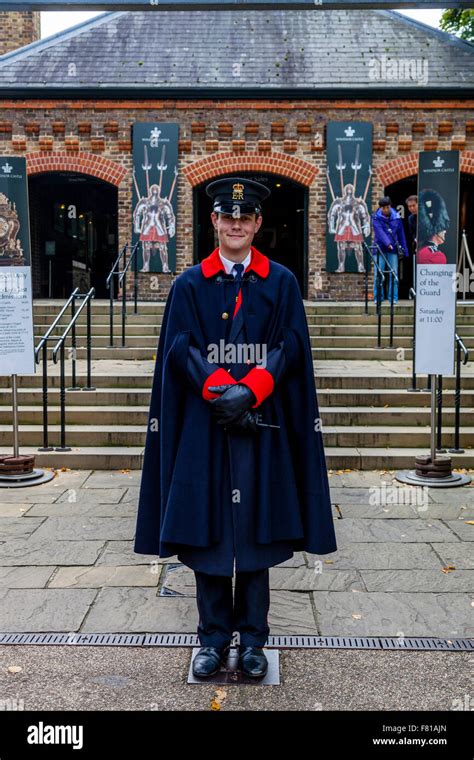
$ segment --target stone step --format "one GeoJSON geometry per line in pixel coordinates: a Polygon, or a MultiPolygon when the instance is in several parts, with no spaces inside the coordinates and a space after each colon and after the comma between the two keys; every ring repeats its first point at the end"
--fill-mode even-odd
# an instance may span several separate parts
{"type": "MultiPolygon", "coordinates": [[[[394,410],[398,407],[412,411],[430,409],[431,397],[430,392],[412,392],[401,389],[397,390],[380,388],[368,389],[323,389],[319,388],[317,394],[319,407],[350,407],[356,409],[376,409],[383,412],[387,409],[394,410]]],[[[144,389],[130,388],[97,387],[96,391],[66,390],[66,402],[68,410],[71,406],[89,407],[95,411],[97,406],[106,407],[121,407],[132,412],[138,407],[148,407],[150,402],[152,380],[150,376],[149,385],[144,389]]],[[[42,405],[42,388],[18,388],[18,399],[20,407],[30,406],[34,408],[42,405]]],[[[474,391],[462,389],[461,402],[463,420],[474,404],[474,391]]],[[[443,388],[443,404],[445,409],[454,407],[455,390],[443,388]]],[[[11,388],[5,388],[0,391],[0,411],[4,407],[11,408],[11,388]]],[[[48,405],[59,405],[59,389],[48,390],[48,405]]]]}
{"type": "MultiPolygon", "coordinates": [[[[318,341],[318,347],[312,347],[312,354],[313,360],[347,360],[368,361],[381,360],[386,361],[411,360],[412,351],[411,347],[400,345],[395,340],[392,349],[388,344],[388,339],[386,337],[379,348],[376,344],[376,340],[372,341],[376,345],[363,347],[359,346],[354,347],[344,346],[340,347],[326,346],[321,347],[318,341]]],[[[155,359],[157,347],[151,340],[152,346],[138,346],[128,345],[124,347],[117,345],[113,347],[103,346],[91,346],[91,355],[93,361],[99,360],[150,361],[155,359]]],[[[76,346],[76,357],[81,360],[87,358],[87,349],[83,346],[76,346]]],[[[410,346],[412,341],[405,340],[410,346]]],[[[71,345],[66,342],[66,349],[71,345]]],[[[52,356],[48,350],[48,357],[52,356]]]]}
{"type": "MultiPolygon", "coordinates": [[[[430,407],[390,407],[326,406],[320,393],[319,398],[319,410],[325,427],[330,426],[364,426],[376,429],[379,426],[428,426],[430,422],[430,407]]],[[[98,401],[96,405],[76,405],[68,393],[66,397],[66,413],[67,425],[113,426],[119,418],[122,426],[141,426],[146,429],[150,404],[134,405],[107,405],[98,401]]],[[[43,415],[40,395],[34,405],[19,404],[18,411],[20,425],[42,425],[43,415]]],[[[54,404],[49,397],[48,410],[48,425],[60,424],[60,408],[57,397],[54,404]]],[[[465,404],[461,410],[461,430],[474,426],[474,409],[468,409],[465,404]]],[[[12,416],[11,406],[3,403],[5,399],[0,396],[0,425],[10,425],[12,416]]],[[[444,426],[453,426],[455,422],[455,411],[453,407],[444,405],[442,422],[444,426]]]]}
{"type": "MultiPolygon", "coordinates": [[[[335,301],[322,300],[318,301],[303,301],[307,314],[361,314],[365,313],[365,300],[357,301],[335,301]]],[[[33,303],[34,313],[57,314],[64,305],[65,300],[34,299],[33,303]]],[[[148,314],[158,314],[163,313],[165,306],[165,301],[149,301],[139,300],[137,306],[138,311],[142,311],[148,314]]],[[[109,300],[105,299],[92,299],[92,313],[110,314],[109,300]]],[[[394,306],[394,314],[412,313],[414,302],[410,299],[401,299],[394,306]]],[[[458,313],[467,313],[474,308],[474,299],[463,302],[460,298],[455,306],[458,313]]],[[[121,300],[114,300],[114,315],[121,313],[122,304],[121,300]]],[[[383,314],[390,314],[390,304],[385,300],[381,305],[383,314]]],[[[127,313],[132,313],[134,309],[133,300],[127,300],[127,313]]],[[[368,301],[368,309],[374,311],[376,307],[372,299],[368,301]]],[[[76,312],[80,305],[79,301],[76,306],[76,312]]],[[[82,309],[85,313],[86,307],[82,309]]]]}
{"type": "MultiPolygon", "coordinates": [[[[358,373],[357,368],[348,370],[346,365],[342,370],[331,373],[315,368],[315,382],[318,391],[333,390],[370,394],[382,391],[392,392],[401,391],[410,394],[407,389],[411,387],[411,374],[384,374],[380,369],[376,374],[358,373]]],[[[127,370],[118,372],[113,369],[106,373],[92,370],[92,384],[95,388],[122,390],[131,389],[135,390],[152,388],[154,361],[148,361],[148,369],[141,363],[123,362],[121,367],[127,370]]],[[[38,367],[35,375],[26,375],[18,376],[18,388],[33,391],[42,389],[42,367],[38,367]]],[[[48,391],[60,388],[59,365],[48,365],[48,391]]],[[[474,389],[474,375],[466,372],[470,369],[469,364],[467,368],[463,367],[462,381],[462,392],[474,389]]],[[[426,374],[417,376],[418,397],[429,392],[425,391],[427,380],[426,374]]],[[[455,376],[445,376],[443,380],[443,389],[447,390],[455,388],[455,376]]],[[[79,369],[76,376],[76,384],[82,388],[87,384],[87,375],[79,369]]],[[[0,376],[0,389],[11,389],[11,381],[9,376],[0,376]]],[[[66,387],[72,384],[69,360],[65,377],[66,387]]],[[[92,393],[86,391],[80,393],[92,393]]]]}
{"type": "MultiPolygon", "coordinates": [[[[333,315],[305,314],[309,329],[316,327],[326,328],[335,327],[353,327],[378,329],[378,317],[374,314],[368,314],[354,315],[341,313],[333,315]]],[[[142,327],[142,333],[147,335],[151,328],[160,329],[163,319],[163,314],[151,316],[140,314],[128,314],[125,321],[126,333],[133,327],[142,327]]],[[[55,320],[55,315],[42,315],[34,315],[35,331],[42,336],[55,320]]],[[[94,314],[91,319],[91,330],[110,333],[110,321],[107,315],[94,314]]],[[[413,329],[413,314],[395,317],[393,321],[393,328],[394,334],[402,328],[413,329]]],[[[455,321],[457,330],[467,329],[474,325],[474,310],[468,314],[464,315],[457,313],[455,321]]],[[[85,332],[87,321],[85,315],[81,314],[76,321],[76,332],[85,332]]],[[[63,331],[70,321],[69,315],[62,317],[55,326],[55,332],[63,331]]],[[[120,337],[122,332],[122,320],[118,316],[113,323],[113,335],[120,337]]],[[[382,329],[389,331],[391,322],[388,316],[384,315],[380,321],[382,329]]]]}
{"type": "MultiPolygon", "coordinates": [[[[351,428],[365,426],[375,429],[379,426],[429,426],[431,410],[429,406],[423,407],[395,407],[325,406],[320,402],[319,407],[324,426],[347,426],[351,428]]],[[[464,430],[474,426],[474,409],[465,406],[461,406],[460,420],[461,424],[460,428],[464,430]]],[[[442,426],[455,426],[455,411],[453,407],[444,405],[442,411],[442,426]]]]}
{"type": "MultiPolygon", "coordinates": [[[[325,445],[348,447],[393,447],[402,448],[406,445],[430,448],[430,426],[397,426],[393,425],[367,426],[334,426],[328,425],[323,422],[323,434],[325,445]]],[[[463,448],[472,449],[474,442],[474,427],[463,427],[461,441],[463,448]]],[[[453,446],[454,430],[453,426],[445,425],[442,430],[442,446],[453,446]]]]}
{"type": "MultiPolygon", "coordinates": [[[[430,447],[430,426],[394,425],[327,425],[323,420],[323,437],[326,446],[373,447],[394,447],[402,448],[406,445],[430,447]]],[[[144,446],[146,430],[145,425],[81,424],[72,424],[66,412],[66,440],[68,446],[144,446]]],[[[43,438],[41,424],[19,424],[19,440],[23,445],[41,446],[43,438]]],[[[463,426],[461,439],[463,448],[472,448],[474,444],[474,426],[463,426]]],[[[12,445],[12,424],[0,424],[0,446],[12,445]]],[[[60,424],[48,424],[49,440],[59,445],[60,433],[60,424]]],[[[453,445],[454,428],[447,424],[443,429],[443,445],[453,445]]]]}
{"type": "MultiPolygon", "coordinates": [[[[50,451],[42,452],[35,446],[28,446],[20,444],[19,450],[21,455],[35,455],[35,467],[44,468],[67,468],[83,470],[93,469],[100,470],[141,469],[143,465],[143,446],[108,447],[94,446],[75,447],[70,451],[50,451]]],[[[0,445],[0,454],[11,454],[13,450],[9,446],[0,445]]]]}
{"type": "MultiPolygon", "coordinates": [[[[84,446],[74,447],[70,452],[54,451],[41,452],[34,446],[20,445],[20,453],[26,455],[35,455],[35,466],[45,468],[60,468],[106,470],[133,469],[141,469],[143,464],[143,447],[102,447],[84,446]]],[[[371,447],[363,448],[334,446],[324,446],[327,465],[332,472],[340,469],[363,470],[375,470],[414,469],[415,456],[429,453],[429,448],[397,448],[371,447]]],[[[450,454],[454,470],[474,469],[474,452],[467,450],[462,454],[450,454]]],[[[0,446],[0,454],[11,454],[11,448],[7,446],[0,446]]]]}
{"type": "MultiPolygon", "coordinates": [[[[311,335],[311,344],[313,348],[372,348],[377,347],[377,336],[355,335],[322,335],[311,335]]],[[[156,349],[158,344],[157,335],[137,335],[127,334],[126,339],[126,344],[124,348],[133,348],[142,349],[151,348],[156,349]]],[[[93,335],[91,348],[94,350],[102,348],[111,349],[108,335],[93,335]]],[[[411,347],[412,343],[411,337],[397,336],[393,338],[393,347],[411,347]]],[[[76,337],[76,347],[86,350],[86,345],[84,336],[76,337]]],[[[464,341],[467,348],[474,346],[474,338],[464,336],[464,341]]],[[[115,340],[112,348],[122,350],[121,340],[115,340]]],[[[64,345],[68,347],[72,345],[72,335],[68,334],[64,345]]],[[[388,333],[381,341],[382,345],[390,343],[388,333]]],[[[35,336],[35,346],[39,344],[42,336],[39,334],[35,336]]],[[[55,343],[52,339],[49,344],[49,351],[54,348],[55,343]]]]}

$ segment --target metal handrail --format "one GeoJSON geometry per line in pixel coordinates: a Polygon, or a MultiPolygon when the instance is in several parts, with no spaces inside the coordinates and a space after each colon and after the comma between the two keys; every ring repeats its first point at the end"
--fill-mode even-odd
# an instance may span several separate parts
{"type": "Polygon", "coordinates": [[[122,337],[121,346],[125,348],[126,316],[127,309],[126,292],[126,274],[133,261],[134,283],[134,313],[138,314],[138,280],[137,257],[137,252],[140,240],[136,242],[127,261],[126,254],[129,244],[128,240],[115,261],[106,281],[106,286],[110,293],[109,300],[109,324],[110,334],[109,347],[114,347],[114,275],[118,275],[118,287],[122,286],[122,307],[121,311],[122,323],[122,337]],[[122,269],[117,269],[121,262],[123,257],[124,264],[122,269]]]}
{"type": "Polygon", "coordinates": [[[56,326],[59,321],[67,308],[71,302],[75,300],[79,293],[79,289],[77,286],[59,313],[54,321],[48,329],[45,334],[40,341],[38,345],[35,349],[35,362],[39,365],[39,353],[41,349],[46,343],[52,331],[56,326]]]}
{"type": "MultiPolygon", "coordinates": [[[[368,253],[375,270],[374,274],[377,278],[377,297],[375,301],[376,308],[376,312],[378,319],[377,347],[381,347],[381,294],[384,286],[386,270],[382,269],[376,259],[372,249],[378,249],[382,255],[385,261],[386,260],[382,252],[377,244],[373,244],[369,247],[364,240],[363,245],[368,253]]],[[[393,305],[393,286],[392,284],[391,295],[390,320],[390,339],[389,346],[393,347],[393,322],[394,318],[393,305]]],[[[366,267],[366,304],[365,313],[368,314],[368,273],[366,267]]],[[[388,265],[391,273],[396,277],[392,268],[388,265]]]]}
{"type": "MultiPolygon", "coordinates": [[[[41,350],[43,360],[42,383],[43,417],[43,446],[38,449],[40,451],[50,451],[54,449],[48,442],[48,381],[47,358],[48,340],[57,338],[51,334],[59,322],[69,305],[71,304],[73,316],[75,312],[75,302],[76,298],[80,298],[79,288],[76,287],[54,320],[41,339],[34,351],[35,363],[39,364],[41,350]]],[[[76,376],[75,337],[74,333],[73,338],[72,384],[75,388],[76,376]]]]}
{"type": "Polygon", "coordinates": [[[71,450],[65,443],[65,361],[64,352],[65,340],[72,329],[72,385],[68,390],[82,390],[76,386],[76,335],[75,331],[77,319],[87,303],[87,331],[86,335],[87,349],[87,385],[81,389],[87,391],[95,390],[95,387],[91,386],[91,300],[94,296],[96,290],[92,287],[87,294],[78,293],[80,289],[76,288],[44,335],[35,349],[35,360],[38,364],[40,351],[43,355],[43,446],[39,447],[38,451],[50,451],[54,449],[58,451],[67,451],[71,450]],[[59,349],[61,353],[60,384],[60,430],[61,446],[57,447],[48,446],[48,392],[47,353],[48,341],[53,339],[57,341],[52,353],[53,362],[57,364],[57,354],[59,349]],[[72,315],[68,324],[59,339],[51,334],[70,303],[72,307],[72,315]],[[84,299],[78,311],[75,310],[75,299],[84,299]]]}
{"type": "Polygon", "coordinates": [[[465,230],[463,228],[459,258],[458,256],[457,274],[461,273],[461,267],[462,269],[462,280],[463,300],[466,301],[466,259],[472,273],[474,273],[474,264],[471,257],[469,249],[465,230]]]}
{"type": "Polygon", "coordinates": [[[65,341],[68,334],[72,329],[73,335],[73,362],[74,368],[76,359],[75,354],[75,327],[77,319],[85,306],[87,305],[87,332],[86,336],[87,354],[87,385],[82,389],[87,391],[96,390],[91,385],[91,301],[95,294],[95,288],[91,288],[85,296],[79,295],[84,300],[77,312],[74,313],[62,335],[57,342],[52,352],[53,363],[57,363],[57,355],[60,350],[60,446],[55,448],[58,451],[70,451],[71,447],[66,447],[65,429],[65,341]]]}

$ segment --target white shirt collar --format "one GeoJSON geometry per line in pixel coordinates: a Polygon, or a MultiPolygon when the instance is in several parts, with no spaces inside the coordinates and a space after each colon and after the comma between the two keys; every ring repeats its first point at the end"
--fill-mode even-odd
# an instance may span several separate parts
{"type": "MultiPolygon", "coordinates": [[[[235,277],[237,272],[233,271],[234,262],[228,259],[222,255],[219,248],[219,255],[225,267],[227,274],[232,273],[235,277]]],[[[246,269],[251,261],[251,249],[246,258],[242,261],[244,268],[243,273],[246,269]]]]}

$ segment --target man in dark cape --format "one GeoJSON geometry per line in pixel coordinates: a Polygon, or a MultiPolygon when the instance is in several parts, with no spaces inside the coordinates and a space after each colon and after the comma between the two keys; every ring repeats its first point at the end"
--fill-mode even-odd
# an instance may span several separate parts
{"type": "Polygon", "coordinates": [[[214,199],[213,222],[221,230],[220,245],[206,259],[179,275],[171,286],[162,321],[152,391],[138,510],[135,552],[165,557],[174,556],[195,571],[201,649],[193,672],[207,676],[216,671],[228,650],[234,629],[240,632],[240,665],[248,675],[262,676],[267,668],[262,648],[268,636],[269,568],[290,558],[295,550],[324,555],[337,550],[308,328],[299,286],[293,273],[248,244],[261,224],[260,199],[270,192],[261,184],[246,179],[232,178],[212,182],[207,191],[214,199]],[[232,576],[236,573],[235,603],[232,607],[232,576]],[[230,206],[240,209],[237,217],[230,215],[230,206]]]}

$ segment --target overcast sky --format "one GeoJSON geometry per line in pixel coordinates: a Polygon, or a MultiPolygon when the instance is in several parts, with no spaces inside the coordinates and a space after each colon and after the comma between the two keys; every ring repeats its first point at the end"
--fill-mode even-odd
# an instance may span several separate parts
{"type": "MultiPolygon", "coordinates": [[[[103,12],[41,12],[41,37],[44,38],[75,25],[95,16],[99,15],[103,12]]],[[[401,12],[424,23],[437,27],[442,10],[406,10],[401,12]]]]}

